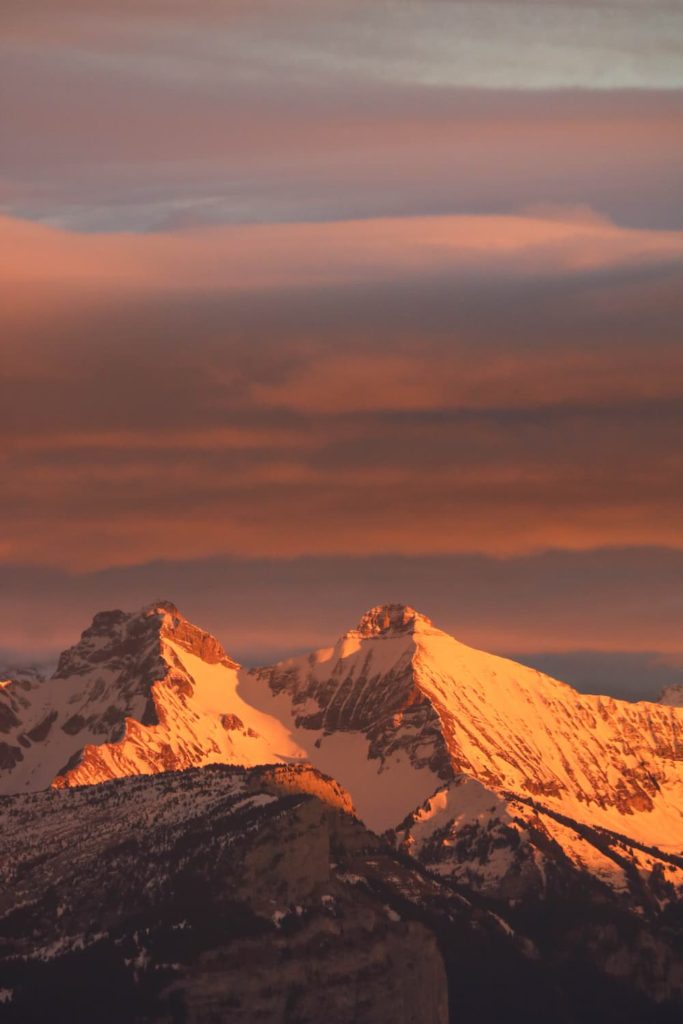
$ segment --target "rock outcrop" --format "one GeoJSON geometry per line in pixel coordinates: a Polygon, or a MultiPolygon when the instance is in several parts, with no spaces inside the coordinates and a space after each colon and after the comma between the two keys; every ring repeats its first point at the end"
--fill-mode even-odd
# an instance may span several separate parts
{"type": "Polygon", "coordinates": [[[171,602],[156,602],[136,613],[117,611],[98,613],[77,644],[63,653],[52,678],[36,683],[12,682],[0,691],[0,765],[0,794],[97,783],[113,778],[180,769],[212,763],[251,765],[301,759],[305,755],[278,720],[255,710],[238,696],[238,666],[210,634],[188,622],[171,602]]]}
{"type": "Polygon", "coordinates": [[[0,837],[0,951],[7,1020],[54,1019],[55,1006],[65,1021],[169,1020],[316,1024],[323,1019],[333,1024],[447,1024],[447,977],[434,935],[417,920],[404,921],[394,908],[397,891],[376,895],[366,875],[379,872],[388,880],[400,869],[386,849],[349,814],[350,800],[337,784],[306,768],[251,769],[216,767],[75,789],[3,798],[0,837]]]}
{"type": "Polygon", "coordinates": [[[638,704],[582,694],[534,670],[462,645],[409,606],[383,605],[372,609],[332,647],[257,670],[241,669],[214,637],[187,621],[171,602],[156,602],[137,613],[100,612],[75,646],[64,653],[52,679],[8,681],[0,690],[0,793],[95,784],[110,779],[221,763],[245,766],[309,763],[345,787],[360,818],[378,833],[403,827],[397,841],[429,867],[483,892],[507,892],[523,886],[541,892],[558,865],[589,874],[643,904],[642,886],[660,878],[668,899],[682,888],[678,859],[683,851],[683,708],[643,702],[638,704]],[[462,794],[486,794],[484,810],[462,794]]]}
{"type": "Polygon", "coordinates": [[[394,776],[396,789],[423,788],[420,796],[404,813],[420,804],[444,784],[464,775],[497,793],[509,793],[545,806],[551,811],[592,827],[602,827],[673,854],[683,853],[683,815],[679,804],[683,783],[683,711],[675,707],[580,694],[567,685],[517,663],[467,647],[435,627],[426,617],[401,604],[374,607],[335,646],[256,671],[257,678],[267,684],[275,699],[262,705],[289,720],[298,740],[318,767],[333,771],[323,754],[342,734],[363,737],[368,768],[364,791],[357,795],[342,763],[334,775],[351,790],[360,812],[375,828],[380,824],[363,810],[373,787],[394,776]],[[316,737],[313,746],[305,738],[316,737]]]}

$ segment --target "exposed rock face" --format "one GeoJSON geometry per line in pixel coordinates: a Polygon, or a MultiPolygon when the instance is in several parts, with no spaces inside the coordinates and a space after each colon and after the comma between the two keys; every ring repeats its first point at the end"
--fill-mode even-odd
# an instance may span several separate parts
{"type": "Polygon", "coordinates": [[[625,1021],[677,1019],[683,988],[681,957],[683,817],[681,813],[683,709],[582,695],[534,670],[460,645],[411,608],[393,605],[374,608],[333,647],[252,672],[240,669],[213,637],[185,620],[172,604],[160,601],[135,614],[104,612],[62,658],[52,679],[18,678],[0,685],[0,791],[21,794],[4,798],[0,890],[0,949],[12,971],[10,1008],[15,1020],[45,1019],[53,1003],[99,979],[69,1010],[69,1020],[104,1020],[102,990],[111,1021],[384,1021],[443,1021],[443,971],[433,936],[445,958],[457,1022],[493,1022],[521,1012],[526,1023],[604,1021],[606,1011],[625,1021]],[[354,811],[377,832],[389,828],[393,851],[352,817],[354,811]],[[504,972],[506,981],[491,991],[490,970],[504,972]]]}
{"type": "Polygon", "coordinates": [[[683,852],[683,816],[679,809],[683,772],[683,712],[676,708],[579,694],[568,686],[514,662],[468,648],[433,626],[429,620],[408,607],[389,605],[372,609],[335,646],[258,671],[258,678],[268,683],[281,716],[289,706],[299,742],[305,744],[305,731],[314,733],[323,752],[327,736],[345,732],[360,733],[367,741],[367,755],[383,772],[392,773],[397,756],[415,772],[426,769],[421,803],[443,783],[463,774],[496,791],[534,800],[578,822],[610,829],[671,853],[683,852]]]}
{"type": "Polygon", "coordinates": [[[0,728],[7,732],[0,742],[0,793],[97,783],[112,778],[218,763],[250,765],[298,757],[304,753],[290,741],[280,723],[249,708],[236,694],[238,666],[211,635],[186,621],[171,602],[157,602],[134,614],[117,611],[99,613],[76,645],[63,653],[52,679],[33,684],[14,682],[0,690],[0,728]]]}
{"type": "Polygon", "coordinates": [[[0,968],[3,1022],[67,1020],[72,1024],[118,1024],[122,1021],[264,1024],[385,1024],[496,1024],[505,1019],[541,1024],[557,1019],[573,1024],[668,1022],[676,1020],[676,1004],[667,1001],[676,990],[675,944],[648,922],[646,914],[634,920],[613,902],[595,900],[591,892],[573,888],[552,912],[526,919],[523,905],[494,904],[496,914],[396,854],[344,811],[350,800],[337,785],[306,767],[208,768],[118,780],[102,785],[0,798],[0,968]]]}
{"type": "Polygon", "coordinates": [[[504,900],[551,900],[575,887],[584,890],[588,887],[600,898],[599,886],[607,888],[601,899],[615,898],[625,907],[642,911],[678,903],[683,895],[683,857],[667,854],[603,829],[596,830],[543,807],[531,800],[498,793],[463,775],[434,794],[422,807],[413,812],[389,838],[432,871],[473,891],[504,900]]]}
{"type": "Polygon", "coordinates": [[[359,636],[365,638],[376,636],[395,636],[407,633],[412,633],[416,627],[433,627],[432,621],[411,607],[403,604],[385,604],[371,609],[362,616],[357,628],[354,632],[359,636]]]}
{"type": "Polygon", "coordinates": [[[319,799],[328,805],[336,808],[348,814],[355,815],[355,810],[349,794],[333,779],[320,773],[308,765],[287,766],[275,765],[256,769],[246,778],[245,784],[248,791],[270,793],[277,796],[295,793],[299,794],[306,793],[319,799]]]}
{"type": "Polygon", "coordinates": [[[358,627],[343,636],[332,651],[324,650],[258,671],[259,678],[268,682],[273,693],[290,698],[296,727],[325,735],[340,732],[361,732],[368,740],[368,757],[387,764],[395,754],[406,754],[414,768],[426,768],[438,778],[448,779],[451,775],[449,755],[437,710],[416,679],[413,661],[417,649],[414,639],[415,632],[433,630],[430,621],[406,606],[388,605],[372,609],[362,617],[358,627]]]}
{"type": "MultiPolygon", "coordinates": [[[[249,765],[308,761],[346,786],[362,819],[377,831],[393,828],[438,791],[464,776],[513,808],[512,819],[528,819],[530,800],[535,805],[533,836],[547,832],[569,859],[621,884],[623,868],[612,871],[603,854],[573,828],[577,825],[630,837],[630,859],[642,873],[640,847],[656,848],[648,870],[655,870],[659,856],[683,852],[683,816],[679,807],[683,782],[683,709],[582,695],[539,672],[461,645],[413,609],[398,604],[374,607],[333,647],[251,672],[239,668],[212,636],[188,622],[170,602],[156,602],[135,615],[117,611],[98,614],[77,645],[63,654],[52,680],[7,683],[0,691],[0,793],[97,783],[112,778],[219,763],[249,765]],[[566,830],[559,818],[575,823],[566,830]]],[[[458,813],[457,828],[477,836],[481,824],[458,813]]],[[[538,870],[535,840],[528,847],[528,879],[538,870]]],[[[517,826],[504,817],[499,825],[509,839],[517,826]]],[[[678,885],[664,859],[660,869],[678,885]]],[[[508,878],[501,853],[496,860],[508,878]]]]}
{"type": "Polygon", "coordinates": [[[57,995],[63,1019],[74,1021],[141,1019],[148,1021],[296,1022],[442,1024],[448,1020],[446,975],[434,937],[417,921],[406,921],[346,866],[360,870],[368,851],[375,872],[383,862],[385,877],[400,869],[372,835],[344,811],[351,803],[340,787],[309,769],[241,769],[217,767],[144,779],[126,779],[102,786],[3,798],[0,838],[0,928],[3,983],[11,993],[7,1020],[40,1019],[40,1008],[49,1013],[57,995]],[[98,985],[89,1004],[88,984],[94,970],[98,985]],[[81,985],[68,984],[80,975],[81,985]]]}
{"type": "MultiPolygon", "coordinates": [[[[33,692],[43,680],[43,676],[39,670],[34,668],[20,668],[13,666],[5,666],[0,671],[0,772],[11,772],[24,758],[24,750],[30,745],[31,739],[23,735],[23,722],[26,716],[31,714],[33,692]]],[[[44,724],[40,723],[33,728],[49,729],[49,720],[44,724]]]]}
{"type": "Polygon", "coordinates": [[[401,930],[392,927],[380,913],[368,911],[354,915],[345,908],[339,916],[303,924],[294,934],[244,940],[202,955],[186,981],[178,986],[187,1010],[187,1021],[193,1024],[216,1020],[278,1024],[288,1020],[303,1024],[363,1022],[370,1024],[443,1024],[448,1020],[446,976],[435,940],[422,925],[410,922],[401,930]],[[316,976],[312,985],[312,965],[316,976]]]}

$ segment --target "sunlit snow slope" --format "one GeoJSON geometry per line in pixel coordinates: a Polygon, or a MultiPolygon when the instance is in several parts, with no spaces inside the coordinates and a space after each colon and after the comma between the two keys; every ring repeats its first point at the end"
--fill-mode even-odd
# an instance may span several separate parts
{"type": "MultiPolygon", "coordinates": [[[[299,741],[307,729],[322,734],[320,750],[338,733],[351,731],[364,739],[369,757],[389,774],[396,758],[400,758],[401,777],[395,780],[396,789],[402,788],[406,764],[425,775],[421,783],[425,800],[435,778],[447,781],[463,774],[495,791],[528,797],[576,821],[603,827],[665,850],[683,851],[683,713],[681,709],[643,702],[634,704],[605,697],[584,695],[535,670],[465,646],[432,625],[426,617],[403,605],[388,605],[373,609],[333,648],[290,660],[258,673],[276,697],[270,706],[278,716],[291,707],[299,741]]],[[[338,779],[353,792],[353,787],[341,772],[338,779]]],[[[356,804],[362,814],[362,799],[354,793],[356,804]]]]}
{"type": "MultiPolygon", "coordinates": [[[[0,793],[93,783],[113,777],[220,763],[247,765],[304,760],[334,777],[350,791],[359,814],[375,830],[394,828],[438,790],[465,776],[502,798],[533,801],[547,811],[676,854],[683,849],[683,709],[644,702],[638,704],[582,694],[534,670],[462,645],[408,606],[388,605],[373,608],[335,646],[258,670],[241,670],[213,637],[186,621],[172,604],[160,601],[135,614],[101,612],[76,646],[62,654],[56,674],[49,680],[12,681],[0,688],[0,793]]],[[[547,818],[549,832],[561,832],[556,819],[547,818]]]]}
{"type": "Polygon", "coordinates": [[[1,757],[0,792],[7,793],[57,786],[89,784],[120,776],[151,773],[214,763],[252,765],[299,759],[304,755],[278,720],[249,707],[236,694],[238,668],[214,638],[186,621],[172,604],[164,602],[149,606],[138,613],[109,612],[98,614],[77,645],[62,654],[55,676],[26,690],[20,681],[10,683],[0,691],[0,753],[1,757]]]}

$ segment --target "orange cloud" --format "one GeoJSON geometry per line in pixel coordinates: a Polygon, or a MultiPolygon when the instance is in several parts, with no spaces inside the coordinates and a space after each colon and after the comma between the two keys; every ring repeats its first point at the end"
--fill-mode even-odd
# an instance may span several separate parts
{"type": "Polygon", "coordinates": [[[320,441],[304,430],[284,427],[266,428],[232,426],[200,430],[179,430],[115,431],[99,432],[91,430],[71,433],[27,434],[0,437],[0,451],[26,452],[111,451],[178,451],[265,450],[289,448],[306,449],[317,446],[320,441]]]}
{"type": "Polygon", "coordinates": [[[222,554],[286,557],[308,554],[484,552],[505,556],[557,547],[578,550],[604,545],[683,545],[681,354],[678,336],[683,233],[625,230],[596,217],[552,216],[411,218],[342,223],[237,226],[154,235],[82,235],[4,219],[0,236],[9,260],[4,291],[10,328],[3,348],[2,444],[3,500],[0,506],[1,561],[79,569],[222,554]]]}
{"type": "Polygon", "coordinates": [[[683,397],[683,349],[678,345],[661,346],[656,361],[646,349],[623,346],[616,361],[613,353],[587,348],[578,350],[550,348],[539,352],[462,352],[455,342],[450,352],[432,348],[415,340],[412,354],[399,355],[323,353],[292,372],[289,378],[273,384],[256,384],[251,392],[256,403],[320,414],[333,414],[383,409],[400,410],[518,408],[551,406],[560,403],[607,403],[657,399],[666,401],[683,397]]]}
{"type": "Polygon", "coordinates": [[[464,272],[509,273],[521,276],[584,272],[629,265],[641,266],[683,260],[683,232],[624,229],[597,217],[576,220],[571,210],[567,219],[514,216],[446,216],[315,223],[234,225],[154,234],[80,234],[0,217],[0,249],[8,260],[5,286],[53,286],[112,291],[164,288],[235,291],[336,285],[341,283],[464,272]]]}
{"type": "Polygon", "coordinates": [[[614,426],[606,431],[599,414],[506,425],[492,421],[451,425],[369,421],[359,424],[356,441],[341,459],[333,426],[310,423],[320,446],[311,452],[283,455],[274,448],[260,456],[189,451],[181,446],[170,452],[93,450],[88,455],[67,453],[10,462],[6,468],[2,512],[6,562],[89,569],[167,559],[192,559],[227,553],[281,558],[302,555],[403,553],[408,555],[483,551],[501,556],[556,547],[577,550],[602,546],[657,545],[683,547],[680,524],[683,520],[682,463],[672,450],[657,450],[657,430],[641,418],[622,439],[614,426]]]}

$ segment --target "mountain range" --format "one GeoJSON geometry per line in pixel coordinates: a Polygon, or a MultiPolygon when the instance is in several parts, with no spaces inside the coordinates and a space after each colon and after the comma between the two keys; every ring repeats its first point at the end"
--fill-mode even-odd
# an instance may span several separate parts
{"type": "MultiPolygon", "coordinates": [[[[184,1020],[315,1020],[321,1009],[300,951],[324,932],[360,985],[351,1009],[338,988],[339,1021],[446,1021],[449,1001],[452,1019],[493,1020],[502,1006],[523,1005],[523,981],[533,975],[539,999],[537,1019],[591,1020],[604,1005],[621,1007],[621,1019],[675,1019],[683,999],[683,708],[668,691],[658,704],[587,695],[521,664],[466,647],[409,606],[389,604],[373,608],[332,646],[257,669],[240,667],[216,640],[164,600],[135,613],[101,612],[75,645],[63,653],[51,678],[11,669],[0,684],[0,768],[6,896],[0,914],[10,937],[0,950],[15,979],[3,989],[7,1013],[28,1014],[37,979],[68,977],[74,961],[99,947],[110,983],[125,972],[129,1020],[137,997],[151,1002],[145,1020],[169,1019],[169,993],[159,982],[160,945],[170,943],[176,886],[189,861],[168,851],[189,842],[197,830],[230,847],[230,866],[242,879],[228,898],[243,924],[219,946],[242,949],[262,927],[273,962],[252,991],[242,975],[232,975],[233,996],[206,978],[206,958],[219,955],[205,936],[181,969],[161,971],[184,1020]],[[136,900],[125,892],[128,878],[143,895],[144,942],[112,894],[106,922],[91,923],[104,864],[125,906],[136,900]],[[498,1005],[472,964],[465,984],[461,950],[476,931],[480,955],[493,956],[506,978],[498,1005]],[[302,895],[295,881],[309,857],[298,842],[304,805],[312,850],[324,835],[325,867],[302,895]],[[283,880],[269,873],[257,883],[244,866],[267,847],[274,858],[286,835],[291,864],[283,880]],[[351,931],[362,907],[373,921],[357,959],[342,928],[330,927],[336,900],[351,931]],[[400,984],[414,969],[414,983],[429,975],[434,1001],[413,1005],[400,984]],[[165,883],[157,885],[120,850],[131,843],[158,867],[165,883]],[[276,979],[293,1003],[290,1017],[264,994],[276,979]],[[281,969],[284,921],[292,923],[291,975],[281,969]],[[382,1011],[369,966],[376,954],[381,987],[394,993],[382,1011]],[[54,848],[57,836],[63,862],[48,867],[35,850],[54,848]],[[67,854],[69,842],[84,850],[82,863],[67,854]],[[578,1001],[584,980],[594,1004],[578,1001]]],[[[339,980],[323,956],[315,984],[336,992],[339,980]]],[[[216,875],[202,863],[192,884],[212,888],[216,875]]]]}

